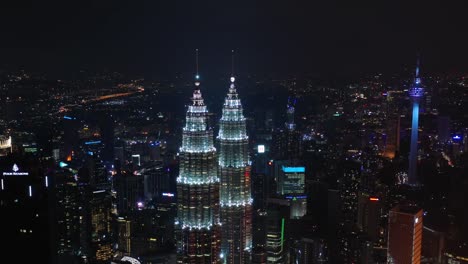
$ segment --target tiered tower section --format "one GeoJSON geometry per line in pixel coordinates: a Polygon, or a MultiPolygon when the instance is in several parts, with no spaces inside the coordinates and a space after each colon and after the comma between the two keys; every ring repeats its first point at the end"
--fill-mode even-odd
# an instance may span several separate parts
{"type": "Polygon", "coordinates": [[[419,107],[420,99],[424,94],[424,89],[421,84],[421,80],[419,74],[419,61],[416,70],[415,79],[413,85],[409,90],[409,95],[412,101],[413,106],[412,109],[412,118],[411,139],[410,150],[409,163],[409,167],[408,180],[410,185],[417,185],[417,173],[418,139],[419,107]]]}
{"type": "Polygon", "coordinates": [[[248,137],[246,131],[246,121],[243,115],[242,105],[237,93],[234,82],[235,78],[231,76],[231,82],[228,94],[225,100],[220,121],[220,128],[218,138],[220,145],[220,149],[218,162],[221,181],[220,194],[222,233],[222,249],[221,254],[223,263],[248,263],[250,259],[250,255],[252,244],[252,208],[251,187],[250,170],[248,154],[248,137]]]}
{"type": "Polygon", "coordinates": [[[201,94],[199,77],[197,73],[191,106],[189,104],[186,116],[186,122],[183,132],[182,146],[179,153],[180,159],[180,171],[177,180],[177,195],[178,211],[177,222],[180,232],[178,239],[178,263],[219,263],[220,251],[219,190],[219,179],[217,173],[216,149],[213,145],[213,131],[208,125],[208,111],[201,94]]]}

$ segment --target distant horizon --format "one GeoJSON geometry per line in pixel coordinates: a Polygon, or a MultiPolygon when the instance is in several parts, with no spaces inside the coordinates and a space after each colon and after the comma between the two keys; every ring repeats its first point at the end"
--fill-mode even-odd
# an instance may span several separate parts
{"type": "MultiPolygon", "coordinates": [[[[13,73],[17,73],[23,71],[30,74],[43,76],[50,80],[64,80],[68,81],[80,79],[76,77],[82,72],[91,76],[107,73],[117,73],[122,75],[124,79],[140,79],[156,81],[170,81],[181,78],[188,81],[195,77],[195,70],[191,71],[187,70],[168,73],[153,72],[149,73],[145,71],[138,73],[129,73],[108,67],[104,67],[97,69],[83,67],[79,67],[62,73],[51,71],[36,69],[29,67],[10,67],[0,64],[0,72],[13,73]]],[[[325,73],[316,71],[279,72],[278,71],[266,72],[244,72],[240,71],[234,76],[242,78],[258,78],[262,79],[267,78],[272,80],[276,79],[280,80],[294,78],[327,81],[335,78],[341,81],[352,81],[365,78],[369,78],[380,74],[384,77],[397,76],[406,76],[410,77],[414,72],[415,63],[411,64],[409,63],[400,68],[391,70],[379,71],[363,71],[358,73],[334,72],[329,72],[325,73]]],[[[421,76],[443,76],[460,77],[468,75],[468,70],[457,70],[431,71],[422,64],[421,76]]],[[[219,80],[225,78],[227,82],[232,75],[227,71],[224,75],[221,71],[210,69],[210,72],[205,72],[201,69],[200,74],[204,80],[213,79],[219,80]]],[[[215,68],[212,64],[209,68],[215,68]]],[[[242,79],[237,80],[242,82],[242,79]]]]}
{"type": "Polygon", "coordinates": [[[22,66],[29,71],[45,72],[52,76],[65,76],[84,67],[96,71],[106,68],[131,76],[169,76],[176,73],[191,72],[194,67],[194,49],[200,49],[200,65],[202,73],[230,72],[230,53],[232,49],[236,50],[236,67],[240,73],[275,74],[285,75],[309,73],[330,76],[361,76],[368,73],[393,73],[414,65],[418,52],[422,56],[423,73],[468,73],[468,37],[466,33],[466,2],[458,4],[376,3],[361,6],[324,3],[301,3],[293,6],[280,3],[246,3],[238,2],[227,5],[206,2],[170,3],[149,2],[144,5],[104,1],[88,3],[84,1],[76,5],[37,3],[27,6],[16,3],[8,3],[0,12],[0,23],[4,36],[0,45],[0,67],[6,66],[12,70],[22,66]]]}

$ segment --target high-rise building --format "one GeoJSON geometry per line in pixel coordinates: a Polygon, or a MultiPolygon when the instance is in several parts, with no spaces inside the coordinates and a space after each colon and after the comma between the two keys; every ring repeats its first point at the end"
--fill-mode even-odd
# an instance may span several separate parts
{"type": "Polygon", "coordinates": [[[220,179],[221,179],[220,194],[222,232],[222,236],[221,252],[228,263],[245,263],[249,258],[252,246],[252,210],[251,181],[250,177],[251,169],[249,165],[248,154],[248,137],[246,133],[246,122],[243,115],[242,106],[235,87],[235,78],[231,77],[231,82],[229,90],[223,106],[218,139],[220,143],[220,149],[218,162],[220,179]]]}
{"type": "Polygon", "coordinates": [[[327,263],[327,247],[325,242],[323,239],[315,238],[311,238],[305,237],[300,240],[301,250],[301,263],[307,264],[322,263],[327,263]]]}
{"type": "Polygon", "coordinates": [[[267,263],[286,263],[288,249],[285,232],[287,224],[289,221],[290,210],[288,201],[283,199],[269,199],[267,212],[266,223],[266,241],[267,263]]]}
{"type": "Polygon", "coordinates": [[[131,230],[132,221],[129,219],[122,217],[118,217],[116,222],[117,226],[117,243],[119,252],[120,252],[125,255],[129,255],[131,252],[132,246],[131,248],[131,244],[132,228],[131,230]]]}
{"type": "Polygon", "coordinates": [[[388,228],[388,244],[387,263],[404,263],[419,264],[421,261],[421,249],[423,225],[423,211],[417,207],[411,206],[401,206],[399,205],[390,210],[388,228]]]}
{"type": "Polygon", "coordinates": [[[11,136],[7,137],[2,135],[0,135],[0,156],[5,156],[12,152],[12,141],[11,136]]]}
{"type": "Polygon", "coordinates": [[[220,256],[220,239],[219,234],[220,230],[219,209],[219,179],[217,173],[217,167],[216,150],[213,144],[213,130],[208,125],[208,111],[200,90],[200,80],[197,72],[192,100],[192,104],[187,107],[185,126],[182,133],[182,144],[179,154],[180,164],[179,175],[177,179],[177,218],[176,223],[179,229],[177,250],[178,258],[178,263],[218,263],[220,256]]]}
{"type": "Polygon", "coordinates": [[[112,192],[107,188],[111,185],[98,180],[106,178],[102,175],[102,170],[98,169],[102,166],[92,162],[78,170],[78,189],[79,205],[80,245],[79,256],[84,260],[90,261],[93,263],[108,263],[111,259],[113,255],[112,241],[113,235],[112,231],[113,213],[112,192]]]}
{"type": "Polygon", "coordinates": [[[91,254],[91,258],[94,263],[108,263],[111,259],[113,255],[112,242],[112,231],[111,224],[113,220],[112,211],[112,197],[110,191],[106,190],[94,190],[91,195],[91,199],[89,202],[89,220],[87,228],[84,229],[85,232],[90,232],[91,237],[90,242],[91,254]]]}
{"type": "Polygon", "coordinates": [[[114,121],[111,116],[106,115],[101,117],[100,116],[99,124],[101,136],[102,144],[103,142],[102,159],[103,159],[105,163],[111,163],[114,159],[114,128],[115,126],[114,121]]]}
{"type": "Polygon", "coordinates": [[[277,186],[277,193],[280,195],[296,195],[305,193],[305,167],[294,167],[282,166],[280,172],[278,173],[277,186]]]}
{"type": "Polygon", "coordinates": [[[145,200],[150,201],[161,197],[163,193],[169,193],[174,192],[170,188],[170,169],[168,168],[166,169],[162,161],[154,161],[151,165],[147,166],[136,173],[140,173],[143,177],[144,188],[144,192],[145,200]]]}
{"type": "Polygon", "coordinates": [[[4,242],[2,246],[2,253],[12,259],[17,263],[32,263],[40,260],[46,263],[53,263],[52,255],[55,247],[54,242],[54,236],[55,232],[52,219],[53,212],[50,205],[52,198],[51,189],[47,182],[52,179],[46,172],[49,164],[45,164],[31,155],[17,155],[15,154],[0,158],[0,179],[1,183],[0,194],[0,212],[2,216],[0,230],[4,242]],[[19,249],[34,248],[35,250],[34,254],[21,252],[17,253],[19,249]]]}
{"type": "Polygon", "coordinates": [[[361,181],[361,163],[357,161],[353,160],[347,160],[342,162],[340,169],[341,177],[338,181],[339,193],[341,204],[340,212],[342,217],[342,226],[349,231],[357,224],[358,220],[358,200],[361,181]]]}
{"type": "Polygon", "coordinates": [[[273,157],[277,160],[293,160],[301,158],[302,154],[302,148],[301,133],[296,130],[296,125],[294,121],[295,105],[296,99],[289,98],[288,101],[286,115],[287,113],[287,122],[285,122],[285,127],[274,132],[273,137],[273,157]]]}
{"type": "Polygon", "coordinates": [[[418,147],[418,139],[419,107],[420,99],[424,94],[424,89],[421,85],[421,79],[419,76],[419,65],[417,65],[416,70],[415,79],[413,85],[409,90],[409,94],[412,101],[412,116],[411,139],[409,161],[409,178],[408,180],[411,185],[417,184],[417,173],[416,169],[417,165],[418,147]]]}
{"type": "Polygon", "coordinates": [[[384,136],[385,140],[385,147],[383,151],[383,156],[387,158],[392,159],[398,156],[400,151],[400,133],[401,121],[400,102],[404,93],[401,91],[394,91],[390,90],[383,94],[386,98],[384,104],[386,107],[386,113],[385,132],[384,136]]]}
{"type": "Polygon", "coordinates": [[[136,257],[149,256],[172,252],[172,250],[174,243],[174,220],[176,213],[176,204],[164,204],[160,203],[154,205],[154,208],[148,208],[131,212],[128,218],[131,222],[131,244],[130,255],[136,257]]]}
{"type": "Polygon", "coordinates": [[[254,247],[252,251],[252,264],[266,264],[267,262],[267,257],[266,250],[262,247],[254,247]]]}
{"type": "Polygon", "coordinates": [[[72,173],[63,169],[55,171],[55,183],[56,202],[55,206],[56,212],[56,223],[55,227],[57,235],[57,263],[77,263],[78,259],[78,253],[80,250],[80,196],[78,184],[72,173]]]}
{"type": "Polygon", "coordinates": [[[421,252],[423,259],[427,260],[431,263],[443,263],[443,257],[444,251],[448,248],[446,244],[446,232],[440,231],[424,226],[423,229],[423,238],[421,252]]]}
{"type": "Polygon", "coordinates": [[[358,208],[358,219],[357,224],[360,230],[366,234],[369,240],[373,242],[377,242],[379,238],[379,226],[381,214],[380,215],[381,209],[381,203],[379,197],[371,196],[366,193],[361,192],[359,193],[358,208]]]}
{"type": "Polygon", "coordinates": [[[399,153],[400,137],[400,115],[393,113],[389,113],[389,116],[386,123],[386,138],[384,154],[385,157],[392,159],[399,153]]]}
{"type": "Polygon", "coordinates": [[[451,121],[449,116],[438,116],[437,119],[437,135],[440,142],[447,143],[447,142],[450,138],[450,135],[451,121]]]}

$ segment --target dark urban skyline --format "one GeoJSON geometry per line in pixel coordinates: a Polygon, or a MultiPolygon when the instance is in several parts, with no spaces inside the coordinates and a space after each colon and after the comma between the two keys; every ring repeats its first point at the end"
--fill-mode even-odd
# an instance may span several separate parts
{"type": "Polygon", "coordinates": [[[70,77],[70,72],[82,69],[119,71],[125,74],[144,77],[165,77],[192,72],[193,50],[198,47],[201,52],[201,71],[204,76],[212,76],[230,72],[230,49],[238,50],[238,72],[252,74],[304,74],[334,77],[343,77],[376,72],[398,72],[413,66],[416,53],[422,53],[425,73],[464,73],[468,68],[467,36],[464,31],[468,21],[464,13],[466,4],[461,2],[432,4],[428,2],[399,4],[391,2],[357,6],[353,4],[341,5],[330,3],[295,3],[257,2],[253,3],[237,2],[159,2],[123,3],[112,1],[60,3],[36,3],[28,5],[14,2],[2,7],[0,20],[3,36],[0,45],[0,66],[11,69],[23,68],[59,77],[70,77]]]}
{"type": "Polygon", "coordinates": [[[0,103],[0,231],[6,259],[14,258],[18,263],[89,264],[128,263],[144,264],[203,263],[217,264],[402,263],[468,263],[468,55],[464,5],[456,3],[446,4],[418,3],[404,4],[376,1],[366,6],[266,1],[210,3],[206,1],[123,3],[102,0],[94,3],[14,3],[0,7],[0,103]]]}

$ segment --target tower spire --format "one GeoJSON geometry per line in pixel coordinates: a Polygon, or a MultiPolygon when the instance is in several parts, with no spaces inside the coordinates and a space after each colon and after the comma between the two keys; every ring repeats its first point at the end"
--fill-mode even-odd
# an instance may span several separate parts
{"type": "Polygon", "coordinates": [[[418,53],[417,58],[415,72],[415,85],[419,85],[421,83],[420,74],[420,56],[418,53]]]}
{"type": "Polygon", "coordinates": [[[417,78],[419,78],[419,74],[420,62],[420,56],[418,53],[416,65],[415,76],[417,78]]]}
{"type": "Polygon", "coordinates": [[[236,94],[235,86],[234,81],[235,83],[234,70],[234,50],[232,50],[231,53],[231,75],[230,80],[231,82],[229,91],[228,96],[230,98],[235,94],[236,94]]]}
{"type": "Polygon", "coordinates": [[[231,77],[234,77],[234,50],[232,50],[231,55],[231,77]]]}
{"type": "Polygon", "coordinates": [[[234,76],[234,50],[232,50],[231,53],[231,75],[230,79],[231,83],[231,88],[234,88],[235,77],[234,76]]]}
{"type": "Polygon", "coordinates": [[[196,88],[194,89],[199,90],[200,82],[199,67],[198,50],[199,49],[194,50],[196,51],[195,57],[196,63],[196,68],[195,83],[194,83],[196,87],[196,88]]]}
{"type": "Polygon", "coordinates": [[[196,74],[195,78],[198,79],[199,79],[199,66],[198,53],[198,49],[196,49],[196,74]]]}

